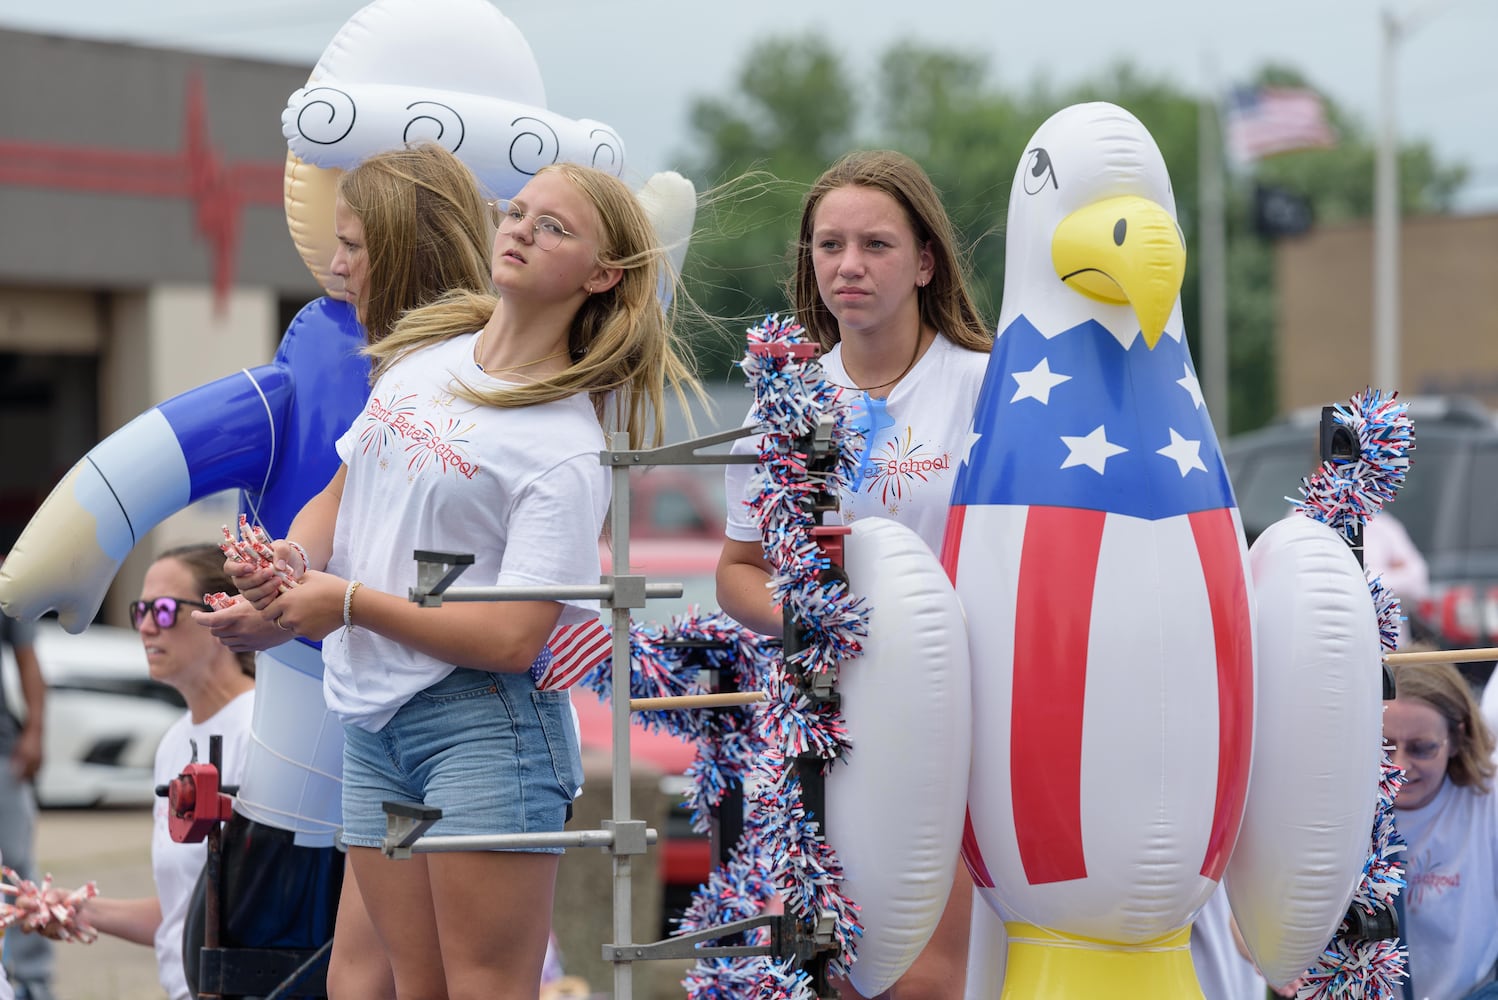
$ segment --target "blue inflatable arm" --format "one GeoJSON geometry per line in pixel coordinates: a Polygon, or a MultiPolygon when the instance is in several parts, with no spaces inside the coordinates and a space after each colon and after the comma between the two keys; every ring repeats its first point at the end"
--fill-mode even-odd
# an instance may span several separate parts
{"type": "Polygon", "coordinates": [[[370,363],[360,352],[367,338],[350,305],[324,296],[306,305],[290,323],[273,361],[293,374],[292,395],[285,433],[278,440],[268,479],[245,487],[241,510],[275,537],[282,537],[303,505],[329,482],[341,464],[333,446],[362,410],[370,392],[370,363]]]}
{"type": "Polygon", "coordinates": [[[357,353],[365,338],[349,306],[322,298],[303,309],[286,333],[273,364],[250,368],[186,392],[147,411],[98,444],[73,467],[43,503],[0,568],[0,608],[13,617],[29,621],[53,609],[66,630],[80,633],[95,616],[122,561],[141,538],[167,517],[206,496],[229,489],[242,489],[248,509],[276,518],[266,528],[280,535],[305,500],[324,485],[338,467],[332,444],[362,407],[368,391],[368,363],[357,353]]]}

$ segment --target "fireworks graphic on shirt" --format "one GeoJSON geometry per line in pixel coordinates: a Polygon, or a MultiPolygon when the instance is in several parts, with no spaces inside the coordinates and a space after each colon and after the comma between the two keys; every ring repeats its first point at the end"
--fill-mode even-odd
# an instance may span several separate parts
{"type": "Polygon", "coordinates": [[[407,440],[408,472],[419,474],[435,463],[440,463],[442,473],[456,472],[472,480],[478,466],[471,460],[465,447],[469,443],[467,435],[477,426],[474,422],[462,423],[451,417],[438,422],[429,419],[409,428],[405,436],[407,440]]]}
{"type": "Polygon", "coordinates": [[[950,455],[945,452],[937,453],[924,443],[913,441],[912,429],[907,426],[901,436],[887,441],[875,455],[866,488],[869,493],[879,492],[880,502],[892,511],[897,510],[900,502],[909,499],[920,484],[942,479],[951,469],[950,455]]]}
{"type": "Polygon", "coordinates": [[[359,434],[359,440],[364,454],[380,454],[393,449],[408,436],[416,406],[414,393],[402,396],[387,404],[377,396],[371,396],[365,410],[365,423],[359,434]]]}

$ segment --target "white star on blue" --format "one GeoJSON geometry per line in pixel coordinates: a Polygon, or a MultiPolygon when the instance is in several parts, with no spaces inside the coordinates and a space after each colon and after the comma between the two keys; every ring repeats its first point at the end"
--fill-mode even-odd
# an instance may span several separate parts
{"type": "Polygon", "coordinates": [[[954,484],[953,505],[1040,505],[1110,511],[1151,520],[1236,505],[1207,410],[1199,406],[1182,375],[1196,382],[1186,345],[1167,336],[1151,351],[1139,337],[1126,349],[1101,325],[1092,320],[1047,339],[1022,315],[997,339],[972,424],[977,439],[971,446],[954,484]],[[1014,405],[1013,374],[1037,370],[1071,375],[1068,380],[1050,387],[1047,405],[1014,405]],[[1094,434],[1105,448],[1093,462],[1078,457],[1077,446],[1094,434]],[[1106,439],[1096,431],[1106,427],[1106,439]]]}

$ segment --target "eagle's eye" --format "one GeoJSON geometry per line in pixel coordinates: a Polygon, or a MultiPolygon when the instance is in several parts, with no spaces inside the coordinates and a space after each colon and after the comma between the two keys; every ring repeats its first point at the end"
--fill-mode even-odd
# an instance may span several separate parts
{"type": "Polygon", "coordinates": [[[1034,195],[1039,193],[1045,186],[1048,181],[1053,188],[1059,189],[1051,159],[1045,148],[1035,148],[1028,152],[1025,168],[1023,172],[1024,188],[1027,194],[1034,195]]]}

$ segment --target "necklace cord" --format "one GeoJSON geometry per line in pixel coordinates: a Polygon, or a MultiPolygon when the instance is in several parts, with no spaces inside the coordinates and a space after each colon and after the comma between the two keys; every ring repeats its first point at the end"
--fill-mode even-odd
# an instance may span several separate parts
{"type": "Polygon", "coordinates": [[[570,349],[563,350],[520,364],[491,368],[486,368],[475,360],[475,365],[484,373],[489,374],[500,372],[512,372],[537,365],[550,360],[570,354],[570,349]]]}
{"type": "MultiPolygon", "coordinates": [[[[912,370],[920,354],[921,348],[921,337],[918,330],[915,349],[910,360],[902,371],[893,378],[886,382],[870,386],[860,386],[849,371],[848,374],[850,381],[854,382],[853,388],[866,392],[888,387],[898,382],[912,370]]],[[[846,362],[843,363],[844,371],[847,372],[846,362]]]]}

